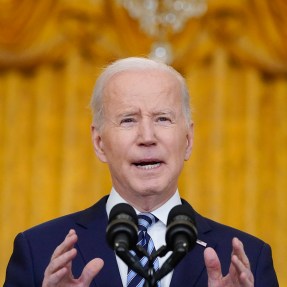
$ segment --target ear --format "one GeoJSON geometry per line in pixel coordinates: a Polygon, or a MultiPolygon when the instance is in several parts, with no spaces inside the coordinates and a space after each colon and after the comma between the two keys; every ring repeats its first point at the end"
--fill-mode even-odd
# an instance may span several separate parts
{"type": "Polygon", "coordinates": [[[91,128],[92,136],[92,140],[95,152],[100,161],[107,163],[107,159],[105,155],[103,144],[102,137],[100,133],[94,125],[92,125],[91,128]]]}
{"type": "Polygon", "coordinates": [[[187,141],[186,146],[185,155],[184,159],[187,161],[190,157],[192,151],[194,135],[193,134],[193,122],[188,126],[187,131],[186,139],[187,141]]]}

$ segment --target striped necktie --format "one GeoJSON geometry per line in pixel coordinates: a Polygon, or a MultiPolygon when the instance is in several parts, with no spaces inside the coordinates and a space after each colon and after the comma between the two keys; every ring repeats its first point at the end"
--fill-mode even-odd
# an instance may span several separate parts
{"type": "MultiPolygon", "coordinates": [[[[148,228],[158,221],[158,217],[157,219],[153,214],[149,213],[140,213],[138,216],[138,226],[139,230],[138,235],[138,241],[137,245],[140,245],[144,247],[147,251],[149,255],[156,251],[155,248],[154,244],[150,236],[147,232],[148,228]]],[[[143,278],[135,272],[130,269],[128,270],[127,287],[141,287],[144,285],[145,279],[143,278]]],[[[148,258],[144,255],[140,260],[142,266],[144,267],[146,266],[148,262],[148,258]]],[[[158,258],[156,258],[153,263],[154,270],[156,271],[159,267],[159,263],[158,258]]],[[[156,287],[160,287],[160,282],[158,282],[156,287]]]]}

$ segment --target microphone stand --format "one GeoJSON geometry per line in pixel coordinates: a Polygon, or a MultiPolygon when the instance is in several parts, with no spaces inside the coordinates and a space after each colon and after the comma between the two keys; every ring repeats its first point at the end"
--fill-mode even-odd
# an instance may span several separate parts
{"type": "Polygon", "coordinates": [[[145,249],[141,246],[136,246],[135,255],[130,252],[125,244],[117,244],[114,249],[117,255],[133,270],[138,274],[145,279],[144,287],[156,287],[156,283],[173,270],[175,266],[179,263],[188,252],[188,248],[183,244],[178,246],[167,259],[159,270],[155,271],[153,267],[153,263],[156,257],[162,257],[166,255],[170,251],[167,246],[163,246],[150,256],[145,249]],[[148,264],[146,268],[142,266],[138,258],[143,256],[146,256],[148,259],[148,264]]]}
{"type": "Polygon", "coordinates": [[[142,253],[146,253],[147,255],[145,255],[148,259],[148,278],[144,278],[146,279],[145,283],[143,287],[156,287],[158,280],[160,280],[163,276],[160,278],[157,276],[158,272],[158,271],[155,272],[153,265],[154,260],[158,257],[162,257],[166,255],[169,250],[165,247],[167,246],[163,246],[156,251],[156,252],[151,255],[149,255],[148,256],[147,251],[143,248],[144,247],[138,246],[138,248],[142,253]]]}
{"type": "Polygon", "coordinates": [[[145,287],[156,287],[156,283],[164,277],[174,269],[177,264],[181,261],[188,252],[189,248],[186,244],[182,243],[184,244],[178,244],[175,249],[172,253],[167,259],[162,266],[162,267],[155,272],[154,268],[153,267],[153,263],[157,256],[158,257],[162,257],[166,255],[170,250],[166,247],[168,246],[163,246],[156,251],[156,252],[151,255],[148,255],[146,250],[141,246],[137,246],[138,251],[145,256],[147,256],[148,260],[148,268],[147,277],[143,277],[146,279],[144,286],[145,287]]]}
{"type": "Polygon", "coordinates": [[[127,246],[123,245],[124,244],[120,244],[116,246],[115,247],[115,251],[118,256],[131,268],[137,273],[144,278],[148,278],[149,276],[147,272],[140,263],[137,256],[133,255],[128,249],[127,246]]]}
{"type": "Polygon", "coordinates": [[[174,269],[176,265],[180,262],[187,253],[185,249],[186,248],[179,248],[175,250],[172,253],[163,264],[160,269],[156,271],[154,278],[155,282],[159,281],[160,280],[174,269]]]}
{"type": "Polygon", "coordinates": [[[130,252],[125,244],[117,244],[113,247],[117,255],[133,270],[138,274],[145,279],[145,282],[144,287],[156,287],[156,282],[163,277],[156,279],[156,273],[153,267],[153,263],[156,257],[160,256],[161,257],[165,255],[168,251],[166,247],[164,246],[163,246],[157,250],[154,254],[150,255],[147,252],[142,246],[136,246],[135,255],[130,252]],[[144,268],[141,264],[138,256],[143,257],[141,256],[146,256],[148,259],[148,267],[144,268]]]}

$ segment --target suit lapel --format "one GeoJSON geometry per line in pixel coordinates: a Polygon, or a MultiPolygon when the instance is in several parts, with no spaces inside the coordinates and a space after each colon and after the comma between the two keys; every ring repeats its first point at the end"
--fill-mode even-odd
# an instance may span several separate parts
{"type": "Polygon", "coordinates": [[[114,252],[108,245],[106,241],[106,229],[108,222],[108,218],[106,212],[106,204],[107,196],[100,200],[100,201],[90,208],[85,211],[78,219],[77,217],[77,224],[81,227],[77,230],[79,237],[78,246],[79,252],[83,259],[86,265],[90,260],[96,257],[102,258],[104,261],[104,267],[94,279],[94,286],[101,287],[109,287],[122,286],[122,282],[120,276],[116,259],[114,252]]]}

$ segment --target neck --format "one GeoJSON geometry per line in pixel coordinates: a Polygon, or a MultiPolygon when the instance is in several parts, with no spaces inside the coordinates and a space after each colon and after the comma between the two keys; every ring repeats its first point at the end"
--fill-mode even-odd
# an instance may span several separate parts
{"type": "Polygon", "coordinates": [[[163,205],[173,196],[175,192],[168,194],[164,194],[164,196],[160,196],[156,194],[144,195],[137,196],[135,197],[131,197],[119,194],[129,203],[129,204],[135,208],[140,212],[151,212],[157,209],[163,205]]]}

